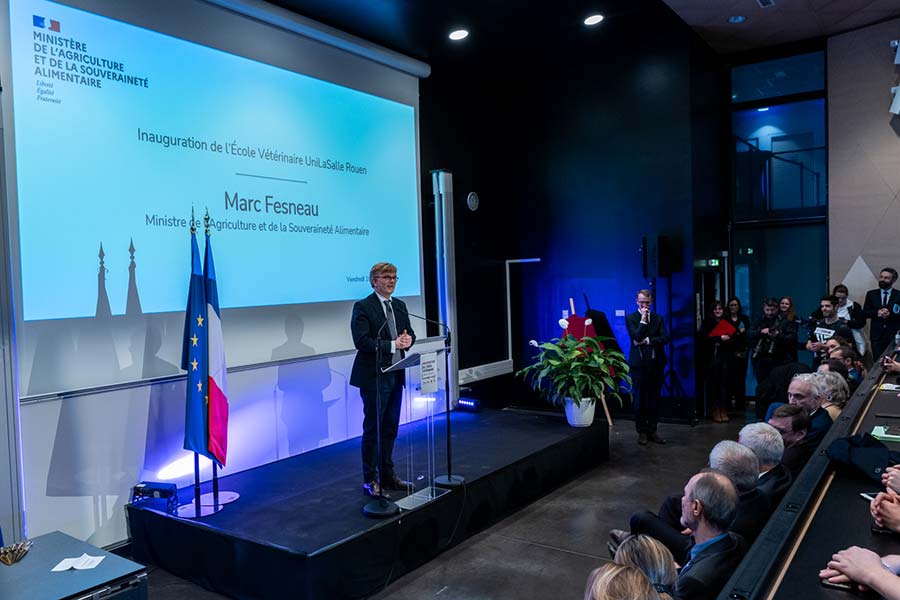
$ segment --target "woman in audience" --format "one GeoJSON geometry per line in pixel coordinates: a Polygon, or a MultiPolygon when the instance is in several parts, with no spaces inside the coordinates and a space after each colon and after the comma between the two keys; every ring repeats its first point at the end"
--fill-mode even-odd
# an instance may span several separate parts
{"type": "Polygon", "coordinates": [[[725,422],[729,420],[727,413],[727,397],[726,370],[729,355],[733,353],[732,348],[733,343],[731,334],[712,335],[713,331],[718,327],[724,318],[725,310],[722,302],[716,301],[712,304],[710,315],[702,322],[700,330],[700,345],[704,352],[703,363],[706,367],[705,376],[707,404],[711,413],[712,420],[716,422],[725,422]]]}
{"type": "Polygon", "coordinates": [[[823,384],[819,387],[826,390],[825,394],[826,398],[821,407],[826,410],[833,421],[836,421],[838,416],[849,398],[850,393],[847,381],[839,374],[835,372],[827,371],[816,373],[817,376],[823,384]]]}
{"type": "MultiPolygon", "coordinates": [[[[779,312],[783,319],[792,326],[795,331],[799,330],[801,324],[795,313],[792,298],[788,296],[782,296],[779,301],[779,312]]],[[[797,341],[806,335],[803,336],[796,336],[793,343],[787,350],[787,354],[791,362],[798,362],[798,348],[797,341]]],[[[803,342],[805,345],[805,338],[803,342]]]]}
{"type": "Polygon", "coordinates": [[[634,567],[615,563],[607,563],[601,567],[593,570],[589,576],[584,598],[588,600],[659,600],[659,596],[650,583],[649,579],[638,569],[634,567]]]}
{"type": "Polygon", "coordinates": [[[635,567],[645,574],[659,595],[662,600],[670,600],[673,596],[673,591],[677,575],[674,559],[670,551],[660,542],[649,536],[641,534],[627,537],[619,546],[615,554],[614,562],[635,567]]]}
{"type": "Polygon", "coordinates": [[[732,338],[732,348],[726,367],[726,400],[733,399],[735,408],[740,411],[744,410],[746,402],[746,378],[748,363],[748,344],[747,333],[750,328],[749,318],[742,311],[741,301],[736,297],[732,297],[728,302],[726,314],[726,319],[736,330],[732,338]]]}
{"type": "Polygon", "coordinates": [[[820,579],[826,580],[830,583],[849,584],[856,583],[860,590],[871,589],[887,600],[900,600],[900,578],[896,575],[900,574],[900,556],[894,555],[881,556],[870,550],[854,546],[834,554],[826,567],[819,572],[820,579]]]}

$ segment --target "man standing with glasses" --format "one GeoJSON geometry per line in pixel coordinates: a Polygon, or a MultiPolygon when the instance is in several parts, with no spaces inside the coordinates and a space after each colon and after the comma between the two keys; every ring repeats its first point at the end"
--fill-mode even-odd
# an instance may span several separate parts
{"type": "Polygon", "coordinates": [[[626,316],[626,325],[631,341],[629,359],[636,428],[639,436],[638,443],[645,446],[649,441],[661,444],[667,443],[657,433],[657,425],[659,409],[659,398],[663,379],[665,363],[665,346],[669,340],[661,315],[651,311],[653,298],[650,290],[644,289],[637,292],[636,302],[638,310],[626,316]]]}
{"type": "Polygon", "coordinates": [[[369,281],[375,292],[354,304],[351,320],[351,332],[357,352],[351,372],[350,384],[360,389],[364,412],[362,441],[363,487],[366,494],[375,498],[382,493],[382,488],[390,490],[405,490],[411,487],[410,483],[399,478],[395,472],[392,457],[393,446],[398,433],[404,378],[404,372],[377,373],[382,369],[401,359],[414,342],[415,338],[405,303],[401,300],[392,297],[397,283],[397,269],[392,263],[378,262],[370,268],[369,281]],[[378,426],[380,422],[380,447],[381,465],[378,464],[378,426]],[[377,351],[381,353],[381,363],[377,364],[377,351]],[[378,476],[380,472],[381,486],[378,476]]]}

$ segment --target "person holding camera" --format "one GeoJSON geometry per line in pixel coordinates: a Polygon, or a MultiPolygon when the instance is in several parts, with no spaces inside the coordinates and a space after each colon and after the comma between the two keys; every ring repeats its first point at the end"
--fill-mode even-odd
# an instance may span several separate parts
{"type": "Polygon", "coordinates": [[[796,324],[785,317],[784,313],[779,311],[779,301],[775,298],[767,298],[763,304],[763,314],[752,327],[748,335],[749,345],[751,349],[751,361],[758,384],[763,383],[775,367],[789,362],[790,356],[790,349],[796,345],[797,335],[796,324]]]}

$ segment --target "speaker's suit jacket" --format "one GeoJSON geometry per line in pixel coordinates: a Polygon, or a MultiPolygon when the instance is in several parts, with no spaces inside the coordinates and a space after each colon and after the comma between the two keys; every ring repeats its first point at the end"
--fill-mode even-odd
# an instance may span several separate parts
{"type": "MultiPolygon", "coordinates": [[[[351,332],[354,344],[358,351],[354,360],[351,373],[350,384],[364,390],[376,390],[376,348],[380,347],[382,356],[381,368],[388,367],[392,362],[390,326],[386,324],[385,311],[378,296],[374,292],[354,304],[351,320],[351,332]]],[[[406,305],[402,300],[392,296],[391,303],[398,335],[405,330],[415,341],[415,334],[411,326],[406,305]]],[[[401,350],[401,357],[406,354],[401,350]]]]}

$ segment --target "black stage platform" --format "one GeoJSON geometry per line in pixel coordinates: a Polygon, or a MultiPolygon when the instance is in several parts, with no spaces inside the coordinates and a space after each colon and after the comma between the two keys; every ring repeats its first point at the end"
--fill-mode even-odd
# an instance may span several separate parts
{"type": "MultiPolygon", "coordinates": [[[[416,509],[382,521],[367,519],[360,510],[367,500],[362,492],[358,438],[222,478],[219,488],[240,493],[242,498],[217,514],[195,521],[179,519],[144,505],[127,507],[134,560],[156,565],[214,591],[240,598],[357,598],[374,594],[388,583],[608,457],[609,437],[607,424],[600,415],[591,428],[570,428],[562,416],[508,410],[453,414],[453,471],[466,477],[466,484],[416,509]]],[[[395,452],[398,473],[406,473],[398,457],[406,456],[405,433],[418,456],[425,454],[425,427],[422,422],[402,427],[395,452]]],[[[442,474],[446,466],[443,416],[435,426],[437,471],[442,474]]],[[[192,490],[180,490],[181,502],[189,501],[192,490]]]]}

